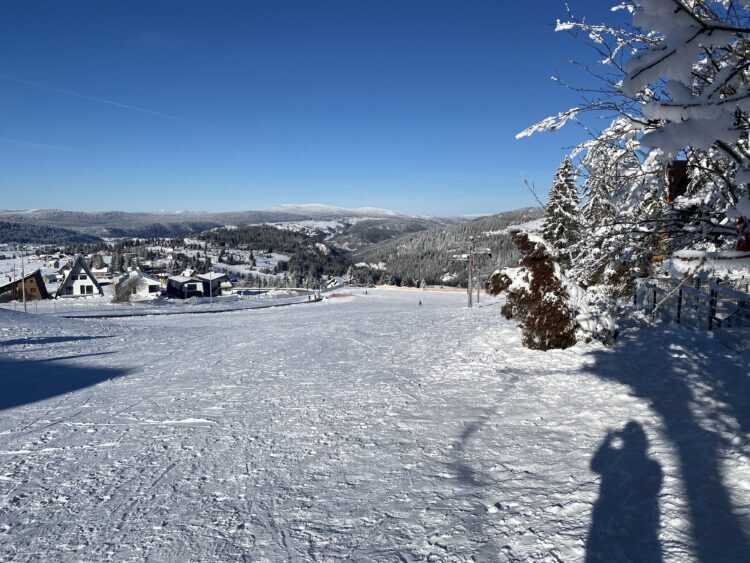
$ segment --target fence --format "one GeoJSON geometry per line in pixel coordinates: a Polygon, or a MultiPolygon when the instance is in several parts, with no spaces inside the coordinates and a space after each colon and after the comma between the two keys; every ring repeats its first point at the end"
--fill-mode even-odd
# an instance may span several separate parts
{"type": "Polygon", "coordinates": [[[650,279],[639,282],[634,293],[634,306],[662,320],[709,330],[724,328],[750,328],[750,294],[720,285],[715,282],[710,282],[704,287],[681,285],[673,279],[650,279]]]}

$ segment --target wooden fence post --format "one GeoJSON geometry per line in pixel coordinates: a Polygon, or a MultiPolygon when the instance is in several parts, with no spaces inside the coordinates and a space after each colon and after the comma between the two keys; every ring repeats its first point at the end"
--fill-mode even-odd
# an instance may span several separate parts
{"type": "Polygon", "coordinates": [[[678,292],[677,303],[676,321],[679,325],[681,322],[682,305],[683,295],[683,290],[681,287],[678,292]]]}
{"type": "Polygon", "coordinates": [[[708,326],[708,330],[713,330],[714,320],[716,312],[717,298],[717,291],[711,286],[709,297],[709,309],[708,326]]]}

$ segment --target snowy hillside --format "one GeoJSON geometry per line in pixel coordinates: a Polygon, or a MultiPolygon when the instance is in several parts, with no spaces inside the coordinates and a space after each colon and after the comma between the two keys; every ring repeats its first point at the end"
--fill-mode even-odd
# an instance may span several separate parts
{"type": "Polygon", "coordinates": [[[332,205],[316,203],[307,203],[305,204],[283,204],[271,208],[270,211],[282,212],[315,218],[324,219],[355,217],[382,218],[403,217],[408,216],[393,210],[371,207],[349,208],[344,208],[332,205]]]}
{"type": "Polygon", "coordinates": [[[370,290],[298,307],[218,314],[89,321],[58,319],[0,311],[0,368],[4,385],[0,400],[0,560],[143,561],[513,561],[577,562],[587,554],[604,553],[603,561],[662,561],[673,563],[746,561],[750,552],[743,531],[750,501],[748,357],[729,355],[718,339],[701,333],[657,328],[625,333],[618,347],[581,346],[545,353],[521,349],[515,325],[502,320],[495,305],[466,310],[462,294],[370,290]]]}

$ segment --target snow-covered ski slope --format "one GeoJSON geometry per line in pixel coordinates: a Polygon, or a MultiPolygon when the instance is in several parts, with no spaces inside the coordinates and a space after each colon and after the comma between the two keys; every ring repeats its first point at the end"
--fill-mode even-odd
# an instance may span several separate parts
{"type": "Polygon", "coordinates": [[[466,310],[465,295],[371,290],[309,306],[225,313],[102,320],[71,320],[0,311],[0,561],[452,561],[637,562],[748,561],[750,393],[747,356],[737,355],[704,333],[658,328],[625,333],[619,346],[611,350],[595,345],[545,353],[521,349],[516,328],[501,318],[497,305],[466,310]]]}

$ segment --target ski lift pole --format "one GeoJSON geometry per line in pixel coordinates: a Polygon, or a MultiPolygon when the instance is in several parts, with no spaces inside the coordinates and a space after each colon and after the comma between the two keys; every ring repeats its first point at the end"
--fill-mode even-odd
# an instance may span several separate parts
{"type": "Polygon", "coordinates": [[[22,280],[22,297],[23,301],[24,313],[27,313],[26,295],[25,288],[25,275],[24,254],[24,250],[22,246],[21,254],[21,258],[22,280]]]}
{"type": "Polygon", "coordinates": [[[473,307],[472,297],[473,283],[474,279],[475,257],[475,239],[473,236],[469,238],[468,269],[468,282],[467,286],[468,296],[468,307],[471,308],[473,307]]]}
{"type": "MultiPolygon", "coordinates": [[[[491,256],[491,249],[487,248],[475,248],[475,241],[474,237],[470,237],[469,242],[470,242],[469,251],[463,254],[457,254],[452,256],[452,261],[467,262],[468,283],[467,284],[467,303],[469,308],[472,308],[473,304],[472,300],[474,279],[474,273],[477,257],[482,256],[491,256]]],[[[477,291],[477,303],[479,303],[479,296],[480,288],[478,272],[476,281],[477,291]]]]}

